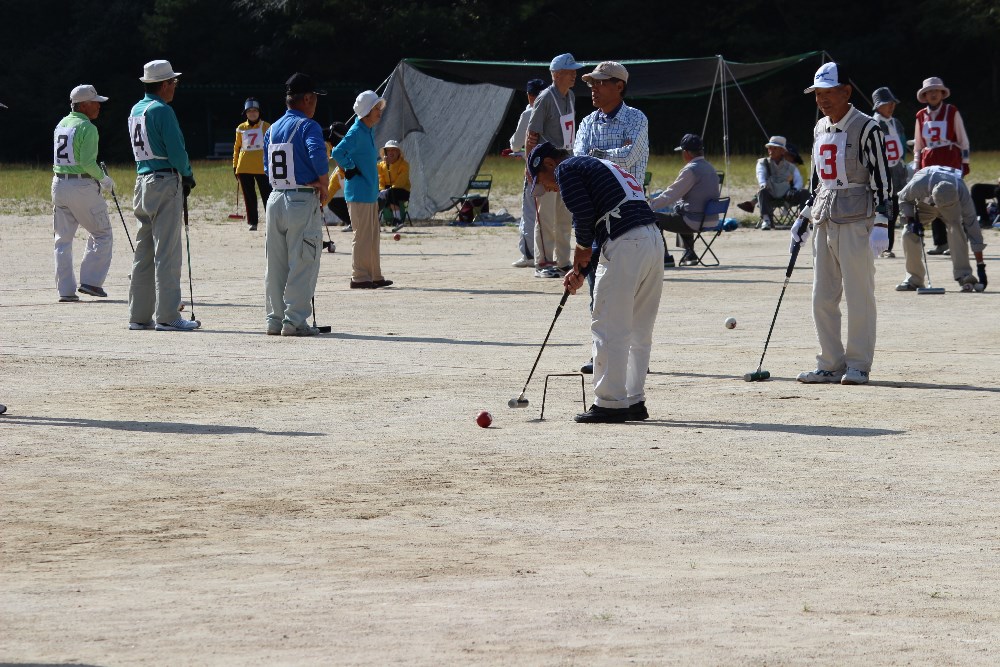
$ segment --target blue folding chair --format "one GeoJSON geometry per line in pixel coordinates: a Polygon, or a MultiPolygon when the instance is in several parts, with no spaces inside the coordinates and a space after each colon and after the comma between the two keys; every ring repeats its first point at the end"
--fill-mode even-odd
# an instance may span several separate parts
{"type": "Polygon", "coordinates": [[[725,215],[729,208],[730,197],[723,198],[711,199],[706,202],[699,229],[695,231],[694,245],[700,241],[705,248],[698,258],[698,264],[702,266],[717,266],[721,263],[712,249],[712,245],[718,237],[725,229],[725,215]],[[719,215],[718,222],[710,227],[705,227],[705,219],[714,215],[719,215]],[[711,255],[714,263],[708,265],[704,260],[705,255],[711,255]],[[707,242],[703,234],[713,234],[707,242]]]}

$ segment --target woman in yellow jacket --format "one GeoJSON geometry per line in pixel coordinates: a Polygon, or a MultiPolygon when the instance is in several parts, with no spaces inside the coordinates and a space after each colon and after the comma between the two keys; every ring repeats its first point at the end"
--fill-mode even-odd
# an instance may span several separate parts
{"type": "Polygon", "coordinates": [[[251,97],[245,101],[243,113],[246,120],[237,127],[233,157],[233,170],[242,190],[246,207],[249,230],[256,231],[258,223],[257,200],[255,186],[260,190],[262,202],[265,206],[272,189],[264,172],[264,158],[263,154],[264,134],[270,127],[269,123],[260,119],[260,104],[255,98],[251,97]]]}
{"type": "Polygon", "coordinates": [[[383,159],[377,163],[379,186],[378,204],[382,219],[389,223],[388,217],[383,211],[388,207],[397,225],[400,221],[400,203],[409,201],[410,193],[409,164],[404,158],[400,144],[394,140],[389,140],[383,148],[383,159]]]}

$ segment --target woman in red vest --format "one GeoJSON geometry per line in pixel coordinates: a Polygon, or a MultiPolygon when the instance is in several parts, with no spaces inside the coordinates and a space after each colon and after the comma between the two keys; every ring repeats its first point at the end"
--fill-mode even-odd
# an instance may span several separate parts
{"type": "MultiPolygon", "coordinates": [[[[929,77],[923,81],[923,86],[917,93],[917,100],[928,105],[917,112],[914,136],[914,154],[917,170],[934,165],[947,166],[961,171],[964,178],[969,172],[969,142],[961,115],[954,105],[942,102],[950,96],[950,91],[939,77],[929,77]]],[[[934,247],[928,254],[945,254],[948,250],[946,230],[942,222],[936,220],[932,226],[934,247]]]]}

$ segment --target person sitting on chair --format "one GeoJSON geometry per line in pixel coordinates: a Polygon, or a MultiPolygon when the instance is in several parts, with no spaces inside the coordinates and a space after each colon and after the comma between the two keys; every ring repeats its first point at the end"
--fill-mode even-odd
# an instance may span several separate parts
{"type": "Polygon", "coordinates": [[[379,189],[378,202],[381,219],[388,221],[388,216],[385,212],[386,207],[390,210],[392,219],[397,225],[400,221],[400,204],[409,201],[410,195],[409,163],[404,159],[400,143],[394,140],[389,140],[383,148],[383,159],[378,162],[379,189]]]}
{"type": "MultiPolygon", "coordinates": [[[[649,202],[655,213],[659,230],[679,233],[686,251],[680,262],[681,266],[697,265],[699,260],[694,248],[694,232],[702,227],[702,217],[706,202],[720,196],[719,177],[715,169],[704,157],[704,148],[702,138],[695,134],[685,134],[675,151],[681,151],[685,164],[675,180],[666,190],[649,202]]],[[[707,217],[704,221],[705,228],[718,224],[718,215],[707,217]]]]}
{"type": "Polygon", "coordinates": [[[738,204],[738,208],[747,212],[752,212],[756,203],[761,205],[761,218],[760,229],[767,230],[773,228],[773,212],[777,203],[784,202],[801,208],[809,198],[808,191],[794,188],[796,166],[786,159],[787,145],[785,137],[773,135],[765,145],[769,157],[758,159],[756,166],[756,175],[758,183],[758,191],[755,198],[738,204]]]}
{"type": "Polygon", "coordinates": [[[972,185],[970,189],[971,196],[980,226],[985,229],[992,227],[1000,230],[1000,222],[993,222],[997,217],[997,204],[1000,200],[1000,178],[996,184],[990,183],[977,183],[972,185]],[[988,203],[988,200],[997,200],[988,203]]]}

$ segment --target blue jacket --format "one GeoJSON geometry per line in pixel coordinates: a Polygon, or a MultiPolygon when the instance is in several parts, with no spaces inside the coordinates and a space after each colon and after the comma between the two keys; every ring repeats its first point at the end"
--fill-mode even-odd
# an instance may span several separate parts
{"type": "Polygon", "coordinates": [[[337,146],[332,150],[331,155],[345,171],[356,168],[361,172],[346,181],[345,198],[348,202],[373,203],[378,199],[378,175],[377,170],[378,152],[375,145],[375,136],[374,129],[367,126],[360,119],[356,119],[349,131],[337,146]]]}
{"type": "Polygon", "coordinates": [[[320,125],[298,110],[288,109],[285,114],[270,126],[264,136],[265,173],[270,174],[267,156],[269,146],[273,143],[286,143],[292,138],[294,170],[296,184],[302,186],[315,181],[321,176],[328,173],[329,165],[326,155],[326,146],[320,125]],[[295,127],[300,128],[296,133],[295,127]]]}

